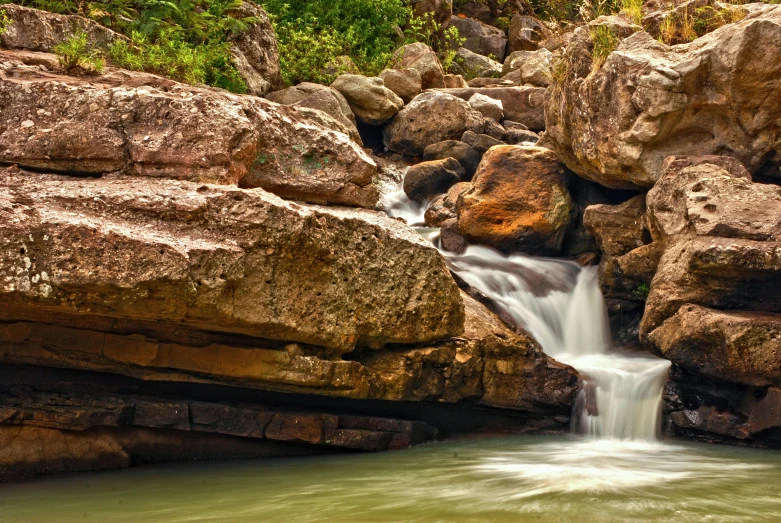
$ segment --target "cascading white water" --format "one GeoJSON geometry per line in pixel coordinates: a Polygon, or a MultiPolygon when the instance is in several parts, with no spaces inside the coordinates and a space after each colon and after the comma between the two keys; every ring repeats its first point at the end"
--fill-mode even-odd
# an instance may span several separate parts
{"type": "MultiPolygon", "coordinates": [[[[573,415],[573,430],[600,438],[651,439],[657,438],[660,425],[663,388],[670,365],[669,361],[656,358],[621,354],[613,351],[604,300],[599,286],[596,268],[582,267],[573,262],[534,258],[517,254],[507,256],[482,246],[469,246],[463,254],[456,254],[440,249],[450,268],[470,285],[494,301],[514,324],[525,329],[539,342],[546,354],[577,369],[584,378],[585,384],[578,397],[573,415]]],[[[425,208],[411,201],[400,191],[387,196],[392,202],[388,209],[389,215],[403,218],[411,225],[421,225],[425,208]]],[[[438,247],[438,236],[435,229],[418,230],[438,247]]]]}

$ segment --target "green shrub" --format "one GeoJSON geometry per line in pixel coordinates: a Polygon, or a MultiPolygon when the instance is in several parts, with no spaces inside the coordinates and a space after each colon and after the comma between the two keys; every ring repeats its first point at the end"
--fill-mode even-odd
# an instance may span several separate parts
{"type": "Polygon", "coordinates": [[[6,11],[4,9],[0,9],[0,35],[4,34],[11,23],[12,22],[7,15],[6,11]]]}
{"type": "Polygon", "coordinates": [[[101,51],[92,47],[89,42],[87,33],[82,30],[70,35],[66,40],[55,46],[53,50],[58,57],[60,63],[65,69],[69,71],[79,67],[91,72],[101,73],[104,67],[104,59],[101,51]]]}

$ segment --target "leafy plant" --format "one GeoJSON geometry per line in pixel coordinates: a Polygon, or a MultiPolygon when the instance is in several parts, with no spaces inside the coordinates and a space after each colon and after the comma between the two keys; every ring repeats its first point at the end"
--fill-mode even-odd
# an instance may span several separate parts
{"type": "Polygon", "coordinates": [[[640,284],[632,293],[633,295],[639,298],[646,299],[650,293],[650,289],[648,285],[646,284],[640,284]]]}
{"type": "Polygon", "coordinates": [[[4,34],[12,22],[4,9],[0,9],[0,35],[4,34]]]}
{"type": "Polygon", "coordinates": [[[104,67],[104,59],[101,51],[92,47],[89,42],[88,36],[86,32],[82,30],[70,35],[66,40],[55,46],[53,50],[58,57],[61,66],[70,71],[77,67],[81,67],[86,70],[97,73],[101,73],[104,67]]]}
{"type": "Polygon", "coordinates": [[[608,57],[617,47],[620,41],[611,28],[602,24],[591,31],[591,35],[593,44],[592,55],[592,64],[593,70],[598,70],[604,63],[608,57]]]}

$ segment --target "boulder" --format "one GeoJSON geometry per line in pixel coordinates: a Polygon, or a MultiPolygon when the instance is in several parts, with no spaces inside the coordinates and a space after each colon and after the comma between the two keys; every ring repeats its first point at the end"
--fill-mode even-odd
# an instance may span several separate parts
{"type": "Polygon", "coordinates": [[[404,179],[403,189],[409,198],[418,202],[423,202],[432,196],[446,192],[451,186],[465,178],[465,170],[455,158],[446,158],[439,160],[424,161],[409,168],[404,179]]]}
{"type": "Polygon", "coordinates": [[[444,28],[449,26],[452,14],[453,4],[453,0],[412,0],[411,2],[414,15],[419,18],[423,18],[430,15],[435,22],[444,28]]]}
{"type": "Polygon", "coordinates": [[[331,86],[344,96],[358,120],[369,125],[381,125],[390,120],[404,105],[403,100],[392,91],[385,86],[381,78],[371,78],[359,75],[345,74],[338,77],[331,86]]]}
{"type": "Polygon", "coordinates": [[[390,62],[394,69],[404,69],[411,68],[416,70],[421,74],[422,85],[423,89],[440,88],[444,88],[444,71],[440,62],[435,52],[428,46],[419,42],[408,44],[403,46],[394,52],[390,62]]]}
{"type": "Polygon", "coordinates": [[[457,218],[456,208],[459,197],[472,185],[467,182],[459,182],[452,186],[445,194],[433,199],[431,203],[426,210],[424,218],[427,225],[431,227],[441,227],[443,222],[452,218],[457,218]]]}
{"type": "Polygon", "coordinates": [[[479,93],[475,93],[468,101],[469,105],[484,116],[487,120],[491,120],[495,122],[499,122],[504,119],[504,114],[502,102],[479,93]]]}
{"type": "Polygon", "coordinates": [[[721,311],[690,304],[683,306],[650,335],[650,340],[665,358],[705,376],[753,387],[781,386],[781,314],[721,311]]]}
{"type": "Polygon", "coordinates": [[[551,150],[539,147],[496,146],[486,152],[469,189],[458,200],[458,222],[460,231],[469,242],[488,245],[505,252],[521,252],[546,255],[556,254],[560,251],[565,233],[571,221],[572,203],[567,189],[563,167],[551,150]]]}
{"type": "Polygon", "coordinates": [[[550,31],[537,19],[531,16],[516,14],[511,19],[508,33],[507,50],[510,53],[518,51],[533,51],[539,48],[542,41],[549,37],[550,31]]]}
{"type": "Polygon", "coordinates": [[[427,146],[446,140],[459,139],[467,129],[480,132],[484,129],[483,116],[472,109],[466,101],[443,92],[434,91],[423,93],[402,109],[384,129],[383,133],[385,146],[391,151],[410,156],[421,156],[427,146]]]}
{"type": "Polygon", "coordinates": [[[576,30],[546,98],[546,138],[569,168],[584,177],[612,188],[651,188],[663,173],[663,160],[670,155],[726,155],[739,159],[752,173],[772,162],[777,167],[781,144],[777,109],[781,104],[781,92],[773,89],[781,75],[781,7],[774,6],[716,30],[690,43],[668,47],[621,18],[602,18],[576,30]],[[591,32],[597,26],[607,27],[623,40],[600,68],[596,69],[591,60],[591,32]]]}
{"type": "Polygon", "coordinates": [[[489,77],[494,78],[500,75],[503,66],[497,61],[490,58],[474,52],[468,49],[462,47],[457,50],[454,61],[462,70],[466,78],[473,79],[477,77],[489,77]]]}
{"type": "Polygon", "coordinates": [[[379,76],[384,81],[384,86],[392,91],[404,101],[405,105],[422,92],[422,81],[420,73],[415,69],[409,69],[386,69],[381,72],[379,76]]]}
{"type": "Polygon", "coordinates": [[[67,173],[96,174],[115,172],[130,176],[179,179],[208,183],[239,184],[245,187],[263,187],[283,197],[326,203],[374,207],[380,194],[372,183],[377,165],[348,136],[321,125],[326,121],[335,122],[324,113],[278,105],[258,97],[234,95],[219,91],[188,86],[147,74],[110,69],[86,82],[81,78],[42,72],[39,67],[24,64],[24,55],[0,51],[0,109],[12,124],[0,129],[0,161],[28,168],[67,173]],[[27,89],[19,89],[19,81],[25,82],[27,89]]]}
{"type": "Polygon", "coordinates": [[[276,38],[274,30],[268,15],[262,7],[254,2],[242,2],[240,6],[228,12],[228,16],[240,19],[251,19],[255,20],[245,29],[228,38],[232,45],[231,51],[234,65],[247,85],[247,92],[252,95],[261,96],[272,90],[280,88],[283,84],[276,38]]]}
{"type": "Polygon", "coordinates": [[[289,203],[263,191],[179,181],[131,179],[110,180],[38,176],[6,170],[0,177],[0,235],[3,239],[0,270],[5,275],[0,286],[4,320],[49,316],[75,327],[108,315],[130,321],[171,325],[317,345],[339,352],[351,351],[357,344],[416,343],[459,335],[464,317],[458,291],[438,253],[409,228],[374,211],[310,207],[289,203]]]}
{"type": "Polygon", "coordinates": [[[457,27],[460,37],[466,39],[461,46],[483,56],[489,56],[493,55],[498,62],[503,61],[507,42],[507,38],[504,31],[486,24],[474,19],[468,18],[455,17],[451,19],[451,27],[457,27]]]}
{"type": "Polygon", "coordinates": [[[734,161],[720,162],[714,159],[701,158],[685,161],[679,158],[672,158],[665,173],[647,196],[647,208],[649,227],[655,245],[662,252],[658,269],[653,279],[641,327],[641,335],[646,337],[677,312],[682,305],[689,303],[716,309],[781,313],[781,298],[776,291],[781,282],[781,187],[754,183],[744,177],[745,169],[725,169],[720,164],[734,167],[734,161]]]}
{"type": "Polygon", "coordinates": [[[482,154],[489,150],[492,147],[500,145],[505,145],[503,142],[485,134],[478,134],[471,131],[467,131],[461,136],[461,141],[465,143],[482,154]]]}
{"type": "Polygon", "coordinates": [[[345,97],[334,88],[315,83],[305,82],[282,90],[267,93],[266,99],[284,105],[293,105],[297,107],[304,107],[321,111],[329,115],[343,125],[348,131],[349,136],[359,144],[363,144],[357,129],[355,117],[345,97]]]}
{"type": "Polygon", "coordinates": [[[466,250],[468,243],[460,232],[457,220],[455,217],[443,221],[440,226],[440,242],[441,246],[444,250],[460,254],[466,250]]]}
{"type": "Polygon", "coordinates": [[[551,52],[544,48],[536,51],[515,51],[506,58],[501,73],[504,79],[513,71],[518,71],[520,84],[528,84],[541,87],[547,87],[552,80],[552,66],[553,56],[551,52]]]}
{"type": "Polygon", "coordinates": [[[445,88],[462,88],[469,87],[463,76],[459,74],[445,74],[444,77],[445,88]]]}
{"type": "Polygon", "coordinates": [[[504,113],[506,119],[524,124],[533,131],[540,131],[545,130],[545,95],[546,89],[537,87],[507,87],[500,86],[496,87],[457,89],[444,89],[440,91],[468,101],[475,94],[481,94],[493,99],[501,101],[503,105],[504,113]]]}
{"type": "Polygon", "coordinates": [[[455,140],[448,140],[427,146],[424,150],[423,160],[439,160],[447,158],[453,158],[457,160],[465,170],[465,178],[470,180],[476,171],[482,157],[481,153],[467,144],[463,142],[455,140]]]}
{"type": "Polygon", "coordinates": [[[485,121],[484,134],[490,137],[503,143],[505,138],[506,131],[503,125],[496,121],[491,119],[486,119],[485,121]]]}

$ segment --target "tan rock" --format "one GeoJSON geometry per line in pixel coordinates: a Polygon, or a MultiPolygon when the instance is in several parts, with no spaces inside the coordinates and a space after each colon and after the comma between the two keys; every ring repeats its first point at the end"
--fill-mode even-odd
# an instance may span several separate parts
{"type": "Polygon", "coordinates": [[[475,94],[480,94],[502,102],[505,118],[509,120],[523,124],[533,131],[540,131],[545,130],[545,122],[544,105],[545,89],[537,87],[514,87],[499,86],[493,87],[458,89],[446,89],[440,91],[468,101],[475,94]]]}
{"type": "Polygon", "coordinates": [[[422,91],[422,81],[420,71],[411,68],[409,69],[386,69],[381,72],[379,76],[383,81],[385,86],[401,98],[406,105],[422,91]]]}
{"type": "Polygon", "coordinates": [[[486,152],[469,189],[458,200],[458,221],[460,230],[470,242],[488,245],[506,252],[521,251],[536,254],[555,254],[561,249],[563,238],[571,220],[572,204],[566,185],[563,168],[552,151],[544,148],[516,146],[496,146],[486,152]]]}
{"type": "Polygon", "coordinates": [[[456,159],[450,157],[445,159],[425,161],[410,167],[405,175],[403,187],[405,192],[409,198],[415,201],[422,202],[435,195],[445,193],[451,186],[465,178],[465,170],[456,159]]]}
{"type": "Polygon", "coordinates": [[[498,62],[503,61],[507,42],[507,38],[505,34],[502,30],[474,19],[469,18],[453,17],[450,25],[458,29],[459,36],[465,40],[461,46],[481,55],[488,56],[493,55],[498,62]]]}
{"type": "Polygon", "coordinates": [[[537,19],[531,16],[520,14],[516,14],[511,18],[508,34],[508,52],[523,51],[533,51],[537,49],[544,40],[550,36],[550,31],[537,19]]]}
{"type": "Polygon", "coordinates": [[[440,62],[435,52],[428,46],[419,42],[402,46],[393,55],[390,62],[395,69],[405,69],[410,68],[415,69],[421,74],[422,86],[423,89],[438,88],[444,88],[444,71],[440,62]]]}
{"type": "Polygon", "coordinates": [[[242,2],[238,8],[229,12],[229,16],[240,19],[246,19],[251,18],[255,20],[246,29],[231,37],[233,62],[242,78],[247,85],[249,94],[261,96],[272,90],[280,88],[283,84],[275,32],[268,15],[262,7],[254,2],[242,2]]]}
{"type": "Polygon", "coordinates": [[[404,105],[403,100],[392,91],[385,86],[382,78],[370,78],[358,75],[345,74],[338,77],[331,86],[342,94],[346,99],[356,117],[360,121],[369,125],[379,125],[383,124],[395,116],[404,105]]]}

